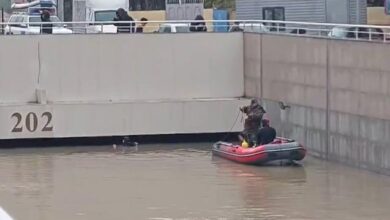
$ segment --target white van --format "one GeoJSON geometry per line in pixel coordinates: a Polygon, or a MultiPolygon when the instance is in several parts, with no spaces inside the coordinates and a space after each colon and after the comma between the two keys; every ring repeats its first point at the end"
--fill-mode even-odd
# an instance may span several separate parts
{"type": "MultiPolygon", "coordinates": [[[[41,19],[40,15],[17,14],[13,14],[10,18],[5,28],[5,33],[6,35],[21,34],[40,34],[41,30],[40,25],[41,19]]],[[[53,34],[72,34],[73,32],[64,25],[60,23],[55,23],[57,24],[53,24],[53,34]]],[[[51,16],[51,18],[50,18],[52,22],[61,22],[57,16],[51,16]]]]}
{"type": "Polygon", "coordinates": [[[230,27],[229,32],[239,31],[248,32],[260,33],[269,32],[269,30],[264,24],[260,23],[238,23],[240,24],[235,24],[230,27]]]}

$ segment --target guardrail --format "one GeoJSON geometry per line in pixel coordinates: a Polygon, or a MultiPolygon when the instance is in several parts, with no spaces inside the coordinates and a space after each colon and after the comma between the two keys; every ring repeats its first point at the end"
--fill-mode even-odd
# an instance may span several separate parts
{"type": "MultiPolygon", "coordinates": [[[[390,42],[390,26],[364,25],[300,22],[265,20],[207,20],[203,21],[193,20],[177,20],[175,21],[116,21],[94,22],[50,22],[53,26],[53,34],[91,34],[114,33],[137,33],[142,28],[144,33],[170,33],[199,32],[206,31],[202,28],[207,27],[207,32],[231,32],[236,31],[295,35],[317,37],[332,38],[353,40],[376,41],[390,42]]],[[[0,23],[0,29],[2,33],[6,35],[27,34],[42,34],[41,30],[45,29],[45,22],[16,22],[12,23],[0,23]]]]}

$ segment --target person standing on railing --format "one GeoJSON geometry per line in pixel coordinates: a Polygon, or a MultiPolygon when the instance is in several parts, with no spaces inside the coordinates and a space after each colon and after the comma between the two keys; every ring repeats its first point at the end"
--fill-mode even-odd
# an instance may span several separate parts
{"type": "Polygon", "coordinates": [[[140,25],[136,28],[136,33],[143,33],[143,28],[146,26],[148,19],[143,17],[139,20],[141,21],[140,25]]]}
{"type": "Polygon", "coordinates": [[[41,29],[41,34],[52,34],[53,30],[53,24],[51,23],[50,14],[47,10],[44,10],[41,14],[41,22],[42,20],[41,29]]]}
{"type": "Polygon", "coordinates": [[[117,26],[117,33],[130,33],[134,32],[134,19],[130,16],[129,15],[125,9],[121,8],[119,8],[116,12],[116,17],[112,20],[122,22],[124,23],[116,23],[113,25],[117,26]],[[125,23],[123,21],[129,21],[125,23]]]}
{"type": "Polygon", "coordinates": [[[193,32],[207,32],[206,22],[205,24],[204,19],[202,15],[197,15],[195,19],[196,20],[195,22],[191,22],[190,27],[190,31],[193,32]]]}

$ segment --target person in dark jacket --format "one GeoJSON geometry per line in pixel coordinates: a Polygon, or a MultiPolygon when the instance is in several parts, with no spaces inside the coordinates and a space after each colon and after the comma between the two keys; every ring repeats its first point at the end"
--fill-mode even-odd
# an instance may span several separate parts
{"type": "Polygon", "coordinates": [[[53,24],[51,23],[50,14],[47,10],[44,10],[41,14],[41,22],[42,20],[43,24],[41,24],[41,34],[52,34],[53,32],[53,24]]]}
{"type": "Polygon", "coordinates": [[[130,33],[134,32],[134,19],[130,16],[128,14],[126,10],[122,8],[119,8],[116,12],[116,16],[114,19],[114,21],[128,21],[130,22],[122,23],[116,23],[113,25],[117,26],[117,33],[130,33]]]}
{"type": "Polygon", "coordinates": [[[205,24],[204,19],[202,15],[197,15],[195,18],[196,22],[191,22],[190,31],[193,32],[207,32],[206,22],[205,24]]]}
{"type": "Polygon", "coordinates": [[[239,22],[234,22],[234,23],[230,28],[229,32],[239,32],[243,31],[239,26],[239,22]]]}
{"type": "Polygon", "coordinates": [[[251,99],[251,104],[240,109],[243,113],[247,115],[247,118],[245,119],[244,126],[244,130],[240,135],[239,137],[241,141],[245,140],[249,145],[249,146],[253,146],[257,144],[257,133],[259,130],[261,122],[263,116],[266,112],[262,106],[259,103],[257,99],[251,99]]]}
{"type": "Polygon", "coordinates": [[[136,33],[143,33],[143,28],[146,26],[148,19],[143,17],[140,19],[141,23],[136,29],[136,33]]]}
{"type": "Polygon", "coordinates": [[[269,120],[267,119],[262,119],[262,127],[259,131],[257,135],[257,143],[261,145],[272,143],[276,137],[276,130],[270,126],[269,120]]]}

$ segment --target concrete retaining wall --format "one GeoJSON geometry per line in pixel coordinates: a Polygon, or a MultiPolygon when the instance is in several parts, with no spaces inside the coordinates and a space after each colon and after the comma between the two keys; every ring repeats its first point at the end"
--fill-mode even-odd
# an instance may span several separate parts
{"type": "Polygon", "coordinates": [[[248,104],[247,99],[229,99],[211,99],[201,100],[197,99],[164,101],[162,100],[131,102],[101,103],[55,103],[44,105],[12,105],[0,106],[0,120],[2,123],[0,127],[1,139],[44,138],[82,137],[136,135],[171,134],[182,134],[213,133],[237,131],[242,130],[242,124],[235,121],[237,117],[239,107],[248,104]]]}
{"type": "Polygon", "coordinates": [[[220,34],[216,33],[202,33],[200,34],[164,34],[124,35],[110,34],[101,35],[11,36],[2,36],[0,42],[0,132],[0,139],[19,138],[104,136],[142,134],[207,133],[237,131],[242,129],[240,122],[233,126],[240,106],[246,104],[247,100],[241,98],[244,94],[243,55],[243,33],[220,34]]]}
{"type": "Polygon", "coordinates": [[[262,98],[271,118],[273,125],[278,128],[281,135],[297,139],[310,149],[311,153],[320,157],[335,160],[385,173],[390,173],[390,118],[389,114],[390,100],[389,96],[390,86],[390,65],[386,58],[390,51],[390,45],[379,43],[344,41],[284,36],[244,34],[244,50],[245,90],[246,96],[262,98]],[[282,111],[279,101],[292,107],[282,111]]]}
{"type": "Polygon", "coordinates": [[[46,90],[47,97],[49,102],[74,101],[91,101],[168,99],[243,97],[243,51],[242,34],[204,34],[119,35],[95,35],[49,36],[21,36],[3,37],[0,43],[1,50],[0,69],[0,103],[23,103],[36,101],[35,92],[37,88],[46,90]]]}

